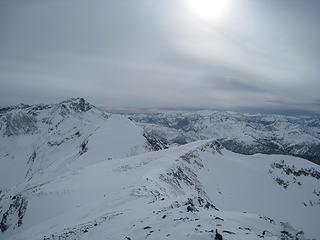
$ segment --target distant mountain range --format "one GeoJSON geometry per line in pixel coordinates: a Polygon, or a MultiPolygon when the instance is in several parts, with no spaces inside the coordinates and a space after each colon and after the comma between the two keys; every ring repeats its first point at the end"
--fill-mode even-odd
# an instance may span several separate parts
{"type": "Polygon", "coordinates": [[[256,153],[273,154],[282,154],[302,157],[320,165],[320,117],[303,116],[297,117],[276,115],[256,114],[246,114],[231,112],[208,111],[188,112],[181,112],[169,111],[171,112],[141,113],[132,113],[127,115],[145,129],[149,133],[163,137],[173,144],[183,144],[198,140],[209,139],[214,138],[219,140],[226,149],[238,153],[251,155],[256,153]]]}

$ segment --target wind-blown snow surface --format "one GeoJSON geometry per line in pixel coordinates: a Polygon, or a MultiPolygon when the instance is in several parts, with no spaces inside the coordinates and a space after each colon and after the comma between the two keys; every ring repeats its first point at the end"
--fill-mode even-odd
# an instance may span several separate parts
{"type": "Polygon", "coordinates": [[[303,159],[289,156],[256,154],[250,156],[233,153],[224,149],[220,143],[214,140],[205,140],[163,150],[149,152],[153,148],[141,129],[123,116],[107,115],[92,106],[87,111],[74,111],[71,106],[81,102],[77,99],[64,104],[71,112],[61,118],[61,114],[54,112],[38,113],[34,130],[21,133],[21,127],[16,135],[4,136],[1,140],[1,155],[10,154],[0,160],[7,170],[1,170],[0,180],[3,186],[0,195],[0,239],[89,239],[213,239],[212,230],[218,229],[225,239],[290,239],[319,239],[320,233],[318,226],[320,218],[320,167],[303,159]],[[63,119],[56,129],[56,123],[47,125],[40,120],[46,115],[52,119],[63,119]],[[10,170],[7,161],[13,161],[16,172],[10,170]],[[18,176],[18,180],[14,177],[10,178],[10,174],[18,176]],[[22,144],[21,150],[17,144],[22,144]]]}

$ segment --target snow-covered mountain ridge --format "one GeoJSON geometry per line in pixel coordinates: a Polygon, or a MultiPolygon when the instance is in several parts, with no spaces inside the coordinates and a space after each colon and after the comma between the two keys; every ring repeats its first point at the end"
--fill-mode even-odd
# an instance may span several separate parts
{"type": "Polygon", "coordinates": [[[282,154],[302,157],[320,165],[320,117],[305,116],[297,117],[261,114],[247,114],[231,112],[208,111],[188,112],[178,112],[170,111],[168,112],[136,113],[126,114],[141,126],[148,132],[166,138],[169,142],[177,144],[183,144],[198,140],[214,138],[219,140],[227,149],[238,153],[245,154],[265,153],[266,154],[282,154]]]}
{"type": "Polygon", "coordinates": [[[320,233],[318,226],[320,211],[320,166],[293,156],[256,154],[248,156],[228,151],[220,142],[214,139],[197,141],[182,145],[168,148],[165,140],[145,131],[136,124],[124,116],[106,113],[81,99],[73,99],[39,109],[32,106],[7,109],[1,113],[0,168],[0,239],[17,240],[98,239],[213,239],[216,228],[225,239],[319,239],[320,233]],[[12,115],[8,119],[20,119],[7,125],[8,114],[12,115]],[[32,118],[31,123],[25,118],[32,118]]]}
{"type": "Polygon", "coordinates": [[[125,117],[108,114],[90,104],[81,98],[74,98],[57,104],[43,105],[21,105],[0,110],[0,140],[1,144],[0,153],[1,164],[0,173],[1,178],[0,187],[7,187],[26,180],[31,179],[35,175],[48,174],[48,169],[59,172],[69,168],[82,167],[100,161],[107,159],[126,157],[147,151],[158,150],[166,147],[164,142],[159,141],[146,133],[125,117]],[[83,155],[89,148],[96,149],[104,149],[108,154],[101,156],[95,156],[89,161],[83,155]]]}

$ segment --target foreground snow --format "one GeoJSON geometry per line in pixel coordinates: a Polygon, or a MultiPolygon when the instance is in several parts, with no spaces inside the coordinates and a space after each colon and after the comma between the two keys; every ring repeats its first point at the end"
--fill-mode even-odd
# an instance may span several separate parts
{"type": "Polygon", "coordinates": [[[303,202],[318,201],[319,197],[312,193],[314,190],[319,191],[319,180],[311,176],[300,176],[295,178],[300,185],[292,181],[286,189],[274,180],[274,176],[278,176],[289,182],[293,176],[282,173],[280,169],[271,167],[274,163],[283,161],[290,166],[294,165],[298,168],[311,167],[320,171],[319,167],[311,164],[302,159],[278,155],[274,156],[259,155],[245,156],[220,149],[220,145],[213,141],[200,141],[180,147],[119,159],[107,160],[76,171],[71,171],[52,178],[39,178],[18,186],[9,192],[12,196],[20,193],[28,202],[27,210],[21,226],[3,233],[2,239],[58,239],[63,236],[67,239],[124,239],[128,236],[132,239],[212,239],[211,230],[217,228],[228,239],[255,239],[264,232],[265,239],[279,239],[281,235],[295,236],[302,229],[305,235],[300,232],[297,236],[301,239],[305,237],[315,238],[320,235],[318,225],[320,210],[319,205],[305,206],[303,202]]]}

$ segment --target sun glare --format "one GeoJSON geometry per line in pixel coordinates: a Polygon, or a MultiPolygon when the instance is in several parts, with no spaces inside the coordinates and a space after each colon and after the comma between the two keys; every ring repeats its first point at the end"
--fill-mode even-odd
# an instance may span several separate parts
{"type": "Polygon", "coordinates": [[[219,21],[223,19],[227,14],[229,8],[230,2],[230,0],[187,0],[188,7],[190,8],[190,11],[198,17],[204,20],[211,21],[219,21]]]}

